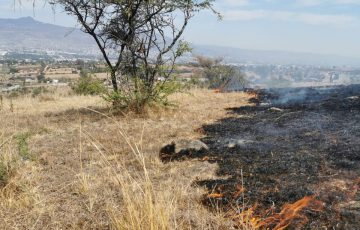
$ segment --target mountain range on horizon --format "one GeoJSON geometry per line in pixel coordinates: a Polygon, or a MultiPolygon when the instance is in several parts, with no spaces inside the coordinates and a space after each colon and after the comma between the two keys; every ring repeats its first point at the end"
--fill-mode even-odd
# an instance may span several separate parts
{"type": "Polygon", "coordinates": [[[60,51],[78,53],[86,53],[97,52],[97,48],[91,37],[84,33],[78,29],[65,27],[37,21],[31,17],[23,17],[25,18],[11,19],[0,19],[0,50],[5,51],[37,50],[42,51],[60,51]]]}
{"type": "MultiPolygon", "coordinates": [[[[66,27],[41,22],[29,17],[14,19],[0,19],[0,51],[16,51],[27,50],[68,52],[70,53],[92,55],[99,58],[100,54],[95,43],[90,36],[84,33],[78,29],[66,27]]],[[[231,47],[227,47],[214,45],[193,44],[193,55],[203,55],[213,57],[223,57],[226,62],[237,64],[241,63],[264,64],[284,64],[324,66],[351,66],[360,67],[360,58],[346,57],[335,55],[316,54],[286,51],[276,51],[254,50],[231,47]]]]}

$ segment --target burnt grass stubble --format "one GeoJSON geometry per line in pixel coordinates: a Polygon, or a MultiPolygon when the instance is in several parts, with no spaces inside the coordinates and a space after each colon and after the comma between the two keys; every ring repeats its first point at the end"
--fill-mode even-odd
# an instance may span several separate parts
{"type": "Polygon", "coordinates": [[[256,204],[256,214],[263,217],[278,212],[285,203],[293,203],[311,194],[324,203],[324,209],[320,212],[314,212],[310,210],[303,210],[309,220],[306,225],[298,226],[295,222],[288,229],[360,229],[360,179],[360,85],[351,85],[328,88],[300,88],[294,89],[260,90],[256,98],[250,99],[255,105],[236,108],[229,108],[230,117],[203,127],[206,137],[201,140],[209,146],[210,151],[191,154],[188,158],[205,158],[219,165],[218,175],[228,179],[196,181],[197,185],[205,186],[209,193],[224,194],[224,197],[215,199],[205,195],[203,203],[210,208],[219,207],[227,211],[238,207],[240,213],[244,205],[250,207],[256,204]],[[242,196],[233,197],[243,180],[245,191],[242,196]],[[241,143],[234,147],[229,145],[232,140],[241,143]],[[290,98],[284,101],[284,97],[290,98]]]}

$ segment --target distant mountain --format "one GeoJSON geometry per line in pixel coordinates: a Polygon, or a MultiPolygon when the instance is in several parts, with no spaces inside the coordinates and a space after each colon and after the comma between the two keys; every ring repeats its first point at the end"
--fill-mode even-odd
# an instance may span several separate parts
{"type": "Polygon", "coordinates": [[[86,53],[97,52],[97,48],[91,37],[77,29],[64,27],[41,22],[37,21],[30,17],[24,17],[26,18],[12,19],[0,19],[0,50],[5,51],[35,50],[45,51],[58,51],[79,53],[84,52],[86,53]]]}
{"type": "MultiPolygon", "coordinates": [[[[78,29],[64,27],[37,21],[29,17],[14,19],[0,19],[0,56],[3,51],[29,51],[33,50],[42,51],[53,51],[74,53],[78,55],[91,55],[99,57],[99,52],[95,43],[91,37],[78,29]]],[[[243,63],[266,64],[285,64],[308,65],[325,65],[330,66],[334,65],[338,66],[343,65],[360,66],[360,58],[352,58],[330,55],[325,55],[279,51],[269,51],[251,50],[227,47],[203,45],[193,44],[194,53],[214,57],[224,57],[227,63],[243,63]]],[[[185,60],[190,60],[188,56],[185,60]]]]}

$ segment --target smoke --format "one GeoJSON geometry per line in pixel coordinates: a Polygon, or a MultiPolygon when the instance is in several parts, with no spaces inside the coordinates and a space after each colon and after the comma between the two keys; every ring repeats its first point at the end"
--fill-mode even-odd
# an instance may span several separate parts
{"type": "Polygon", "coordinates": [[[308,94],[309,94],[308,90],[304,89],[302,89],[299,91],[288,89],[283,89],[278,91],[279,95],[279,99],[272,101],[273,104],[292,104],[302,102],[306,100],[308,94]]]}
{"type": "Polygon", "coordinates": [[[261,101],[264,103],[274,105],[284,105],[305,104],[309,104],[332,99],[333,98],[343,98],[343,99],[360,95],[360,85],[335,86],[312,87],[290,88],[280,88],[264,89],[262,94],[260,94],[261,101]]]}

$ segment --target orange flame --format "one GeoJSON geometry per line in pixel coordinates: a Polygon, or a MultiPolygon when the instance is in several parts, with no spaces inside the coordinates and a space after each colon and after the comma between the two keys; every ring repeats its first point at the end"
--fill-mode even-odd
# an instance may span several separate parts
{"type": "Polygon", "coordinates": [[[236,199],[237,198],[247,190],[241,185],[237,185],[237,191],[233,193],[233,198],[236,199]]]}
{"type": "Polygon", "coordinates": [[[351,190],[350,189],[349,197],[354,198],[357,194],[360,189],[360,178],[357,178],[354,183],[351,190]]]}
{"type": "Polygon", "coordinates": [[[224,196],[224,194],[216,193],[211,194],[207,195],[208,198],[212,198],[216,199],[219,198],[223,198],[224,196]]]}
{"type": "Polygon", "coordinates": [[[256,90],[250,90],[246,92],[246,93],[250,98],[259,99],[259,92],[256,90]]]}
{"type": "Polygon", "coordinates": [[[309,221],[307,217],[301,213],[305,209],[318,212],[322,210],[324,206],[322,202],[317,200],[312,196],[308,196],[292,204],[285,204],[282,209],[281,212],[265,219],[258,224],[256,228],[267,228],[271,226],[276,226],[272,230],[282,230],[288,227],[294,220],[298,220],[300,224],[305,224],[309,221]]]}
{"type": "Polygon", "coordinates": [[[260,218],[256,217],[254,213],[256,208],[256,206],[253,207],[245,210],[240,213],[234,214],[230,214],[230,218],[237,224],[234,227],[237,229],[256,229],[260,228],[258,227],[261,220],[260,218]]]}

